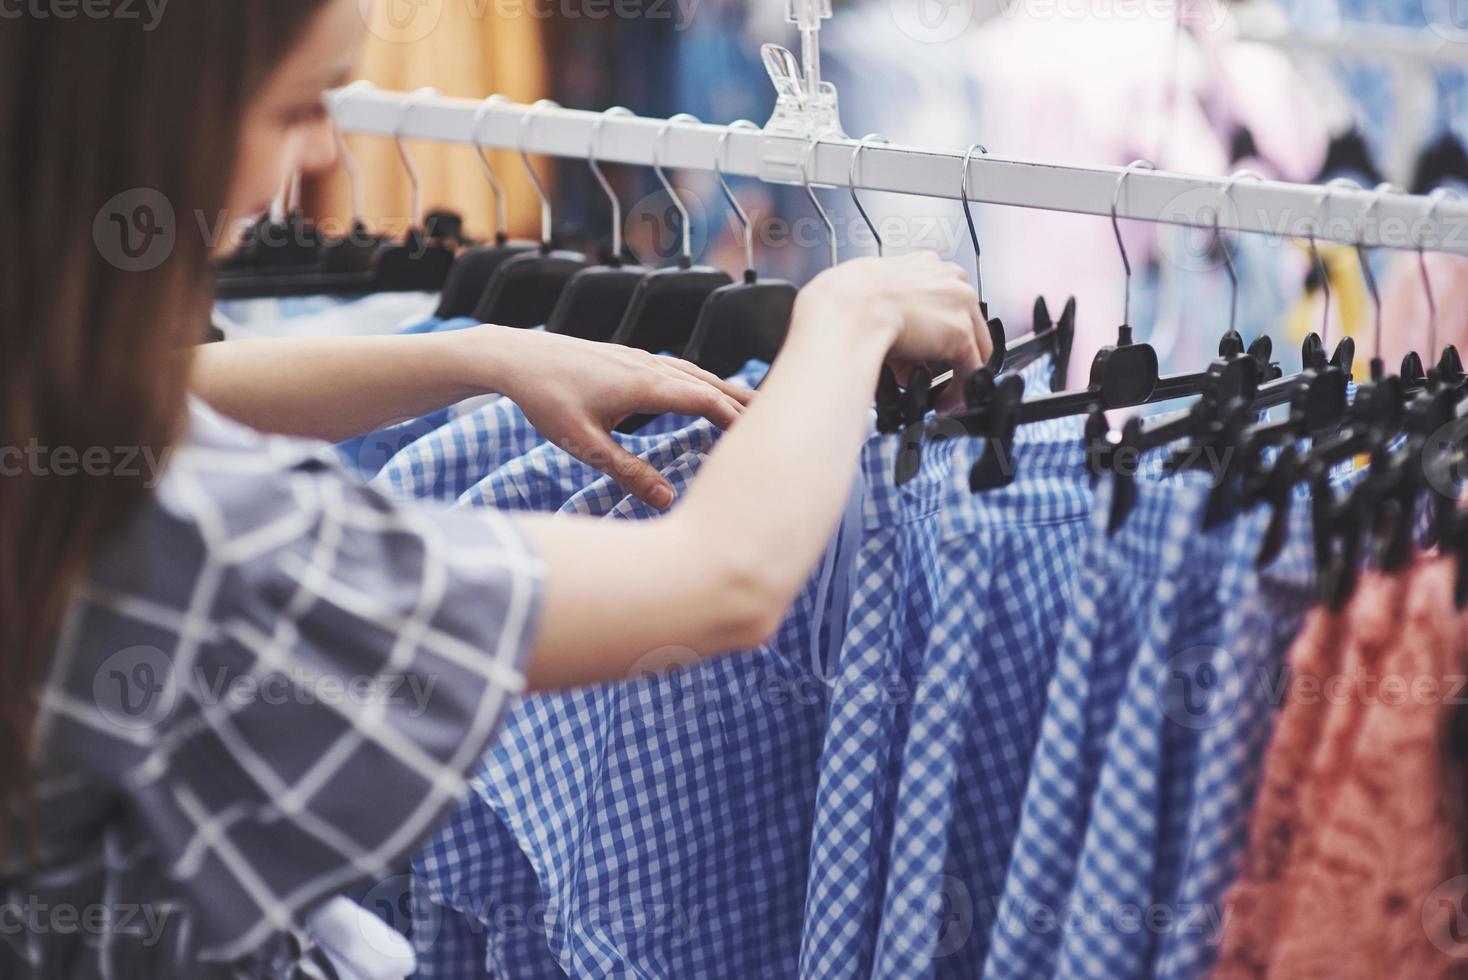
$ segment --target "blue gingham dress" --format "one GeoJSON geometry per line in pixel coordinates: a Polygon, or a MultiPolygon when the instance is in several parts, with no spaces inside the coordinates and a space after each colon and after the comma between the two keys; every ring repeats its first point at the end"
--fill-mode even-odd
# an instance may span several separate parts
{"type": "MultiPolygon", "coordinates": [[[[1205,709],[1176,906],[1190,916],[1189,928],[1168,929],[1161,937],[1154,975],[1167,980],[1200,980],[1212,970],[1222,936],[1223,896],[1240,871],[1247,843],[1249,817],[1275,713],[1271,692],[1279,690],[1285,674],[1285,654],[1303,627],[1305,616],[1316,600],[1314,553],[1308,504],[1293,507],[1284,545],[1277,560],[1256,574],[1251,569],[1226,611],[1220,655],[1215,659],[1211,678],[1215,692],[1203,702],[1205,709]]],[[[1229,562],[1251,562],[1257,547],[1243,548],[1229,562]]],[[[1257,525],[1266,516],[1262,511],[1249,519],[1257,525]]]]}
{"type": "Polygon", "coordinates": [[[805,905],[798,974],[812,978],[864,977],[870,972],[891,828],[891,815],[908,714],[917,692],[911,687],[933,623],[939,575],[937,556],[940,505],[952,476],[951,459],[959,443],[953,440],[926,445],[920,470],[914,479],[899,489],[892,478],[902,436],[874,436],[864,448],[862,464],[866,487],[861,544],[849,569],[852,585],[845,637],[833,670],[831,700],[809,856],[810,880],[805,905]]]}
{"type": "Polygon", "coordinates": [[[286,977],[311,951],[301,922],[322,901],[389,878],[466,792],[466,781],[524,682],[522,670],[539,614],[543,569],[509,519],[499,515],[395,504],[354,482],[319,444],[259,436],[194,402],[188,437],[172,454],[157,490],[134,519],[100,549],[65,615],[39,701],[35,749],[37,818],[34,854],[16,849],[0,867],[0,907],[100,909],[107,913],[94,929],[0,932],[0,974],[9,977],[286,977]],[[157,935],[148,930],[147,911],[163,917],[157,935]]]}
{"type": "Polygon", "coordinates": [[[1016,480],[1011,486],[974,495],[967,486],[968,463],[978,444],[969,441],[941,513],[939,617],[923,660],[923,687],[941,695],[917,700],[902,767],[875,975],[884,977],[975,976],[984,959],[993,904],[1003,883],[1059,635],[1071,601],[1071,586],[1092,507],[1092,491],[1078,419],[1062,425],[1023,427],[1015,448],[1016,480]]]}
{"type": "MultiPolygon", "coordinates": [[[[542,976],[543,962],[514,953],[534,939],[550,950],[559,968],[573,975],[788,977],[794,970],[798,950],[817,771],[826,713],[825,685],[813,674],[810,650],[835,593],[823,596],[819,579],[808,583],[773,641],[762,649],[700,662],[666,675],[524,700],[510,717],[503,735],[472,782],[476,795],[414,862],[442,903],[480,913],[485,956],[497,977],[542,976]],[[528,858],[541,887],[535,926],[505,937],[492,913],[502,905],[501,872],[528,858]],[[480,847],[486,814],[499,821],[517,843],[519,855],[480,847]],[[473,853],[474,875],[462,873],[466,840],[473,853]]],[[[564,481],[558,494],[516,492],[505,498],[487,490],[481,499],[627,518],[652,516],[604,478],[574,494],[564,481]]],[[[698,422],[699,434],[668,450],[661,470],[681,493],[696,474],[718,430],[698,422]]],[[[678,651],[660,651],[648,670],[685,656],[678,651]]]]}
{"type": "Polygon", "coordinates": [[[1248,546],[1236,537],[1249,523],[1202,529],[1208,487],[1201,474],[1186,474],[1164,531],[1164,564],[1141,645],[1132,661],[1097,783],[1068,908],[1086,913],[1066,916],[1062,927],[1063,947],[1056,975],[1070,977],[1139,978],[1150,976],[1158,936],[1167,928],[1188,926],[1190,921],[1156,918],[1162,909],[1174,914],[1177,880],[1190,807],[1198,737],[1205,724],[1223,638],[1222,588],[1235,589],[1219,580],[1233,545],[1248,546]]]}
{"type": "Polygon", "coordinates": [[[1138,500],[1126,523],[1112,536],[1106,532],[1114,481],[1109,475],[1098,483],[1094,511],[1073,591],[1075,601],[1063,634],[1030,773],[1001,902],[996,912],[984,977],[1029,979],[1055,975],[1061,936],[1097,779],[1131,662],[1144,637],[1159,579],[1181,560],[1176,549],[1165,548],[1170,514],[1182,503],[1178,494],[1190,489],[1174,482],[1137,481],[1138,500]]]}

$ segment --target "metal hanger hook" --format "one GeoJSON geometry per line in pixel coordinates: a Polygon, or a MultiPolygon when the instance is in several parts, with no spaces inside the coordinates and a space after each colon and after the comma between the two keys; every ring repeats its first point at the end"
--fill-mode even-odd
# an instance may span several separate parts
{"type": "Polygon", "coordinates": [[[541,242],[543,249],[549,250],[551,246],[553,225],[550,200],[541,179],[531,164],[526,147],[526,143],[530,124],[536,114],[547,108],[560,108],[559,103],[549,99],[540,99],[527,109],[520,122],[518,151],[524,167],[541,202],[541,242]]]}
{"type": "Polygon", "coordinates": [[[602,113],[593,125],[591,137],[587,153],[588,166],[608,199],[611,211],[612,256],[614,262],[620,262],[623,249],[622,224],[622,212],[620,202],[613,188],[603,172],[596,158],[596,154],[601,129],[607,118],[614,116],[633,117],[634,113],[622,106],[612,106],[602,113]]]}
{"type": "Polygon", "coordinates": [[[394,130],[394,141],[401,160],[409,178],[411,191],[411,217],[414,227],[422,227],[422,196],[420,176],[415,164],[404,143],[403,130],[411,111],[420,100],[438,96],[438,91],[432,87],[425,87],[414,91],[405,98],[394,130]]]}
{"type": "Polygon", "coordinates": [[[471,139],[480,168],[490,186],[493,199],[494,217],[495,222],[494,233],[496,240],[501,240],[506,233],[508,223],[506,198],[502,182],[490,163],[487,152],[480,139],[479,133],[488,110],[494,106],[511,102],[506,96],[499,94],[492,94],[484,100],[476,111],[471,130],[471,139]]]}
{"type": "Polygon", "coordinates": [[[1238,300],[1238,290],[1239,286],[1237,272],[1228,243],[1223,238],[1221,226],[1221,217],[1230,200],[1230,195],[1235,185],[1242,179],[1263,180],[1262,176],[1253,170],[1241,169],[1228,176],[1220,192],[1220,198],[1214,216],[1213,229],[1215,242],[1222,248],[1226,268],[1231,284],[1231,294],[1229,332],[1235,332],[1238,300]]]}
{"type": "MultiPolygon", "coordinates": [[[[361,170],[353,152],[348,145],[340,128],[334,126],[335,137],[342,165],[348,176],[354,223],[360,221],[364,210],[364,194],[361,184],[361,170]]],[[[374,90],[376,87],[371,81],[363,79],[355,81],[332,94],[332,105],[334,110],[338,109],[350,99],[356,92],[374,90]]]]}
{"type": "MultiPolygon", "coordinates": [[[[1373,357],[1381,358],[1382,332],[1382,305],[1376,278],[1367,259],[1365,241],[1365,222],[1379,204],[1382,197],[1388,193],[1405,193],[1403,189],[1389,182],[1382,182],[1375,187],[1371,196],[1358,218],[1356,230],[1357,243],[1356,248],[1363,275],[1374,305],[1374,340],[1373,357]]],[[[1379,231],[1376,237],[1379,245],[1380,237],[1379,231]]]]}
{"type": "Polygon", "coordinates": [[[886,137],[878,133],[869,133],[859,140],[850,158],[848,180],[850,196],[859,214],[874,238],[878,258],[883,255],[884,247],[880,234],[857,196],[857,171],[862,152],[869,142],[891,143],[886,137]]]}
{"type": "Polygon", "coordinates": [[[812,136],[810,140],[802,162],[802,179],[805,191],[828,233],[831,266],[838,264],[839,258],[834,226],[828,214],[819,201],[812,188],[810,170],[814,155],[821,141],[820,136],[812,136]]]}
{"type": "Polygon", "coordinates": [[[1323,294],[1323,309],[1321,335],[1322,344],[1329,357],[1328,338],[1329,316],[1331,297],[1329,270],[1319,253],[1317,237],[1321,230],[1320,211],[1328,202],[1335,187],[1345,185],[1360,190],[1360,186],[1347,178],[1336,178],[1325,185],[1316,203],[1307,238],[1313,267],[1319,275],[1323,294]]]}
{"type": "Polygon", "coordinates": [[[1136,168],[1155,170],[1155,166],[1151,162],[1144,159],[1137,159],[1126,165],[1118,178],[1115,188],[1110,213],[1114,234],[1120,253],[1125,275],[1124,290],[1124,307],[1123,326],[1130,327],[1130,301],[1132,270],[1119,227],[1118,216],[1119,198],[1126,179],[1136,168]]]}
{"type": "Polygon", "coordinates": [[[733,193],[726,179],[723,168],[726,163],[725,154],[728,137],[735,129],[756,132],[760,132],[760,127],[748,120],[740,119],[729,124],[720,135],[717,141],[714,162],[714,172],[725,199],[741,224],[744,239],[745,263],[747,273],[753,275],[754,269],[753,231],[748,214],[733,193]]]}
{"type": "Polygon", "coordinates": [[[982,308],[984,302],[983,297],[981,262],[981,250],[975,224],[970,209],[971,200],[968,192],[970,173],[970,162],[975,149],[984,155],[988,155],[988,151],[982,144],[974,143],[966,151],[963,159],[960,186],[960,195],[965,217],[975,256],[975,280],[976,294],[982,308]]]}
{"type": "Polygon", "coordinates": [[[653,149],[653,169],[659,181],[672,200],[680,216],[682,227],[682,240],[681,253],[684,261],[691,263],[692,259],[690,218],[688,210],[664,172],[661,161],[662,151],[667,134],[675,123],[685,123],[700,124],[700,119],[688,113],[679,113],[669,118],[659,130],[653,149]]]}
{"type": "MultiPolygon", "coordinates": [[[[1429,358],[1435,360],[1438,355],[1438,316],[1437,307],[1425,259],[1424,248],[1425,229],[1418,237],[1417,252],[1420,273],[1429,311],[1429,358]]],[[[1461,199],[1461,195],[1449,188],[1442,187],[1434,190],[1428,195],[1429,205],[1425,217],[1428,225],[1438,229],[1438,245],[1442,242],[1441,229],[1436,226],[1433,216],[1445,198],[1461,199]]]]}

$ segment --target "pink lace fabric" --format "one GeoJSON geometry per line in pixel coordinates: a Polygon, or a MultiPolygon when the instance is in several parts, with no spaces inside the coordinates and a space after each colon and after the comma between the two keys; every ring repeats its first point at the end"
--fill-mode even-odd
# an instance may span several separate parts
{"type": "Polygon", "coordinates": [[[1468,619],[1453,606],[1454,561],[1422,557],[1413,568],[1397,576],[1365,575],[1351,606],[1338,616],[1317,609],[1289,655],[1293,675],[1266,762],[1244,873],[1226,898],[1223,948],[1215,978],[1468,978],[1468,867],[1464,860],[1464,773],[1449,741],[1468,659],[1468,619]]]}

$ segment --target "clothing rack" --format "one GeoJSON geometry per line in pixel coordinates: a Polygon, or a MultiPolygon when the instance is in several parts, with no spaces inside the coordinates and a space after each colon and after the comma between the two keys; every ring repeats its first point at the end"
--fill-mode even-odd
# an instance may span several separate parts
{"type": "MultiPolygon", "coordinates": [[[[970,201],[1209,228],[1217,221],[1221,229],[1368,246],[1468,254],[1468,201],[1275,181],[1228,180],[1147,169],[1073,165],[975,153],[968,159],[970,201]]],[[[332,101],[336,125],[344,132],[500,148],[585,160],[594,141],[597,161],[650,166],[657,160],[666,168],[712,172],[720,137],[728,133],[720,167],[727,175],[753,177],[774,183],[801,184],[807,156],[812,186],[847,188],[857,142],[838,134],[820,137],[812,153],[810,137],[775,131],[592,112],[544,105],[537,108],[499,100],[489,103],[418,93],[406,94],[355,86],[338,91],[332,101]]],[[[855,188],[959,200],[964,152],[868,142],[857,161],[855,188]]]]}
{"type": "Polygon", "coordinates": [[[1339,24],[1329,28],[1304,29],[1279,25],[1267,26],[1251,23],[1247,17],[1239,17],[1236,29],[1237,40],[1274,46],[1294,57],[1384,64],[1392,69],[1394,96],[1393,144],[1386,172],[1397,183],[1409,182],[1414,161],[1429,133],[1433,118],[1435,71],[1444,68],[1468,68],[1468,32],[1444,25],[1416,28],[1381,25],[1339,24]]]}

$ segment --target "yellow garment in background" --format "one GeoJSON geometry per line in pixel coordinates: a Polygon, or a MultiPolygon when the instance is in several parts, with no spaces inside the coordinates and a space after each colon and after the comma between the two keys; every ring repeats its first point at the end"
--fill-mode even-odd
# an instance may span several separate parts
{"type": "MultiPolygon", "coordinates": [[[[441,0],[386,0],[361,7],[371,15],[366,49],[357,74],[382,89],[409,92],[429,85],[445,96],[481,99],[496,92],[523,104],[545,96],[548,87],[541,19],[529,15],[530,6],[441,0]]],[[[494,229],[493,197],[471,147],[410,140],[405,144],[422,178],[424,212],[441,207],[464,215],[466,234],[487,239],[494,229]]],[[[370,228],[401,235],[411,218],[411,185],[391,138],[353,134],[345,138],[361,169],[365,219],[370,228]]],[[[507,191],[509,233],[516,237],[539,238],[539,203],[515,151],[492,151],[489,158],[507,191]]],[[[309,213],[346,222],[351,216],[350,181],[340,166],[334,173],[310,182],[304,193],[309,213]]],[[[538,160],[539,171],[549,187],[550,169],[538,160]]]]}
{"type": "MultiPolygon", "coordinates": [[[[1364,367],[1370,356],[1361,345],[1360,333],[1366,325],[1368,294],[1355,249],[1349,246],[1319,244],[1319,257],[1326,267],[1330,290],[1329,326],[1326,352],[1328,357],[1342,338],[1348,336],[1356,339],[1358,348],[1365,356],[1358,356],[1353,366],[1353,378],[1361,381],[1366,375],[1364,367]]],[[[1324,293],[1318,288],[1303,295],[1288,309],[1285,320],[1285,334],[1296,351],[1310,332],[1321,333],[1324,293]]],[[[1309,254],[1309,243],[1295,242],[1299,247],[1309,254]]]]}

